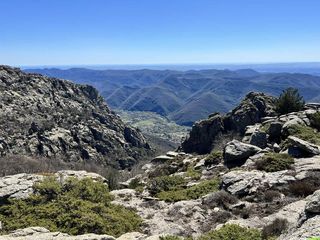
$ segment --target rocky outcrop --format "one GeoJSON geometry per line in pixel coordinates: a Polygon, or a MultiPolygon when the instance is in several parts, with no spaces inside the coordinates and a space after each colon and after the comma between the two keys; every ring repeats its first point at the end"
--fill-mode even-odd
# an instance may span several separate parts
{"type": "Polygon", "coordinates": [[[319,190],[315,192],[307,199],[307,203],[305,209],[305,210],[307,213],[316,214],[320,214],[320,190],[319,190]]]}
{"type": "Polygon", "coordinates": [[[264,94],[251,92],[244,99],[239,106],[224,116],[217,114],[210,115],[209,119],[196,122],[193,126],[189,136],[182,144],[182,150],[189,153],[195,152],[202,154],[210,152],[213,149],[215,142],[220,135],[231,133],[243,135],[247,126],[261,122],[261,119],[268,116],[275,116],[275,98],[264,94]]]}
{"type": "Polygon", "coordinates": [[[141,152],[149,152],[149,146],[140,132],[125,125],[118,116],[109,109],[96,89],[87,85],[79,85],[68,81],[47,77],[37,74],[27,74],[16,68],[0,66],[0,89],[1,93],[0,100],[0,154],[5,155],[9,153],[15,155],[41,156],[52,159],[60,159],[66,162],[89,162],[101,165],[110,165],[116,167],[120,166],[119,161],[131,162],[124,167],[129,167],[141,157],[141,152]]]}
{"type": "Polygon", "coordinates": [[[224,121],[226,130],[234,130],[243,134],[247,126],[250,125],[261,122],[261,119],[268,116],[276,116],[275,109],[275,98],[271,96],[264,94],[265,93],[250,92],[238,106],[229,113],[227,115],[224,121]]]}
{"type": "Polygon", "coordinates": [[[209,118],[209,119],[198,122],[195,123],[191,130],[189,138],[184,141],[181,146],[184,151],[189,153],[196,152],[201,154],[202,153],[208,153],[213,147],[214,142],[218,136],[222,133],[224,129],[223,118],[221,115],[217,114],[210,117],[209,118]]]}
{"type": "Polygon", "coordinates": [[[260,171],[255,170],[251,171],[235,170],[236,171],[231,171],[222,176],[222,188],[228,192],[234,195],[243,196],[254,194],[258,192],[263,192],[270,189],[277,187],[286,186],[291,182],[295,181],[295,178],[289,174],[288,174],[287,170],[272,173],[268,173],[260,171]]]}
{"type": "MultiPolygon", "coordinates": [[[[21,199],[26,198],[33,193],[33,185],[38,182],[44,179],[45,175],[20,173],[20,174],[12,175],[0,178],[0,199],[6,199],[10,198],[21,199]]],[[[94,180],[101,180],[107,184],[107,180],[103,177],[95,173],[91,173],[84,171],[61,170],[63,171],[59,171],[52,175],[56,177],[60,182],[62,182],[71,177],[74,177],[79,179],[86,178],[90,178],[94,180]]]]}

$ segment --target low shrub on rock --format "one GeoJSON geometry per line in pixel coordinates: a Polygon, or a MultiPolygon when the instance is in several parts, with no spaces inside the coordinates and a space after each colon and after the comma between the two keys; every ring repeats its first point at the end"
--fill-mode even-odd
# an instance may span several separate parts
{"type": "Polygon", "coordinates": [[[167,236],[162,236],[158,238],[161,240],[183,240],[183,238],[176,236],[169,235],[167,236]]]}
{"type": "Polygon", "coordinates": [[[259,230],[255,229],[251,229],[239,226],[240,225],[230,224],[226,224],[218,230],[211,231],[206,234],[205,234],[198,238],[198,240],[250,240],[261,240],[261,233],[259,230]]]}
{"type": "Polygon", "coordinates": [[[26,199],[10,199],[9,202],[0,207],[0,220],[2,223],[2,228],[1,232],[5,233],[20,228],[24,228],[32,226],[37,226],[44,227],[52,231],[59,231],[74,235],[78,235],[87,233],[106,234],[118,236],[124,233],[139,230],[142,220],[136,213],[121,206],[111,204],[112,198],[105,184],[99,181],[94,181],[88,178],[80,180],[71,178],[63,184],[59,182],[54,178],[51,177],[46,179],[42,182],[34,185],[34,193],[26,199]]]}
{"type": "Polygon", "coordinates": [[[314,129],[310,127],[296,124],[290,127],[288,130],[289,135],[290,135],[294,136],[311,143],[318,145],[320,145],[320,133],[318,132],[314,129]]]}
{"type": "Polygon", "coordinates": [[[209,180],[205,180],[196,185],[194,185],[190,187],[185,188],[181,187],[181,186],[167,191],[163,191],[159,192],[156,196],[160,199],[165,201],[172,202],[180,201],[184,200],[197,199],[208,194],[209,193],[214,192],[218,190],[220,181],[216,178],[209,180]]]}
{"type": "Polygon", "coordinates": [[[233,195],[227,192],[222,190],[214,193],[206,197],[203,202],[205,205],[211,208],[218,207],[228,208],[229,205],[237,203],[239,200],[233,195]]]}
{"type": "Polygon", "coordinates": [[[208,166],[215,165],[221,162],[223,158],[223,154],[222,151],[215,151],[211,152],[206,158],[205,161],[205,166],[208,166]]]}
{"type": "Polygon", "coordinates": [[[318,189],[319,189],[319,179],[314,179],[310,178],[308,179],[302,180],[294,182],[289,185],[289,193],[294,196],[299,197],[305,197],[311,194],[318,189]]]}
{"type": "Polygon", "coordinates": [[[151,194],[154,195],[164,191],[170,191],[182,188],[186,183],[185,179],[183,177],[179,176],[160,176],[162,177],[158,177],[151,179],[148,185],[148,189],[151,194]]]}
{"type": "Polygon", "coordinates": [[[294,160],[290,155],[281,153],[266,153],[260,160],[256,161],[256,167],[258,170],[262,170],[268,172],[274,172],[283,170],[290,169],[292,164],[294,163],[294,160]]]}
{"type": "Polygon", "coordinates": [[[310,119],[311,126],[315,128],[319,131],[320,131],[320,112],[317,112],[315,113],[311,115],[310,115],[309,119],[310,119]]]}
{"type": "Polygon", "coordinates": [[[287,230],[288,226],[288,221],[285,219],[276,218],[273,222],[265,226],[262,230],[262,238],[265,239],[270,239],[270,237],[275,237],[279,236],[287,230]]]}

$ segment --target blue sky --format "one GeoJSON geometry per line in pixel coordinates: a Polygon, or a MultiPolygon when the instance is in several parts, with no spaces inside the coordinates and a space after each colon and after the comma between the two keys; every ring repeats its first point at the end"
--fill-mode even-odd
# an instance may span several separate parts
{"type": "Polygon", "coordinates": [[[58,65],[101,64],[162,64],[195,63],[238,63],[295,62],[320,61],[320,0],[315,0],[12,0],[0,2],[0,64],[19,65],[58,65]]]}

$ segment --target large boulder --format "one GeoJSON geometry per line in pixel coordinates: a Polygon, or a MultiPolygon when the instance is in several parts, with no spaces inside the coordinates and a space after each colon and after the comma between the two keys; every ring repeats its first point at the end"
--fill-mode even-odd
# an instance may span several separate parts
{"type": "Polygon", "coordinates": [[[270,124],[269,128],[267,130],[268,136],[269,134],[269,138],[271,141],[275,141],[279,142],[281,138],[281,132],[283,124],[282,122],[278,121],[272,121],[270,124]]]}
{"type": "Polygon", "coordinates": [[[306,212],[309,213],[316,214],[320,214],[320,190],[317,191],[312,194],[314,195],[309,196],[307,199],[307,203],[305,209],[306,212]]]}
{"type": "Polygon", "coordinates": [[[307,154],[312,155],[319,155],[320,153],[320,146],[318,146],[314,144],[310,143],[299,138],[292,136],[290,136],[286,139],[288,139],[289,143],[290,144],[294,147],[296,147],[307,154]]]}
{"type": "Polygon", "coordinates": [[[259,131],[255,131],[251,136],[249,140],[249,142],[251,145],[255,145],[256,146],[263,149],[267,147],[268,140],[267,138],[267,134],[265,132],[259,131]]]}
{"type": "Polygon", "coordinates": [[[230,142],[225,146],[223,155],[225,164],[235,163],[241,163],[262,149],[258,147],[250,144],[243,143],[237,140],[234,140],[230,142]]]}
{"type": "Polygon", "coordinates": [[[221,185],[224,190],[232,194],[240,196],[252,195],[258,192],[263,192],[270,189],[277,187],[282,187],[288,185],[288,183],[295,181],[295,178],[292,176],[287,174],[287,170],[276,172],[270,173],[254,170],[250,171],[238,170],[234,170],[236,171],[231,171],[225,174],[221,177],[222,183],[221,185]]]}

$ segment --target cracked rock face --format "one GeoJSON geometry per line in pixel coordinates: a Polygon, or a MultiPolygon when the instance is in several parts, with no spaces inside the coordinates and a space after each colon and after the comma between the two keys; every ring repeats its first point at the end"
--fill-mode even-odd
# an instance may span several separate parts
{"type": "Polygon", "coordinates": [[[110,165],[116,167],[131,167],[141,156],[141,152],[149,152],[149,146],[140,132],[125,125],[118,116],[109,109],[96,89],[87,85],[79,85],[68,81],[47,77],[37,74],[27,74],[15,68],[0,66],[0,126],[0,154],[5,155],[9,153],[31,156],[42,156],[48,158],[61,159],[68,162],[93,162],[99,165],[110,165]],[[127,164],[121,165],[121,161],[127,164]]]}

